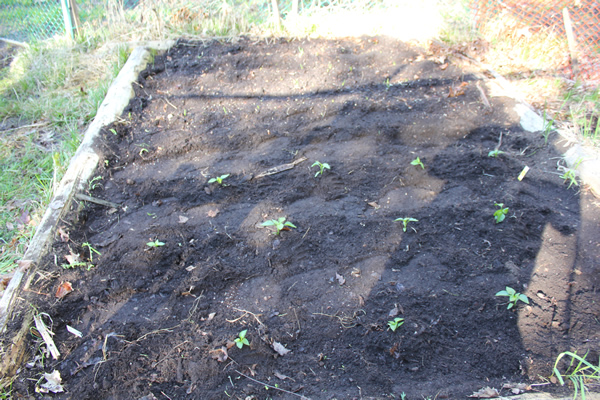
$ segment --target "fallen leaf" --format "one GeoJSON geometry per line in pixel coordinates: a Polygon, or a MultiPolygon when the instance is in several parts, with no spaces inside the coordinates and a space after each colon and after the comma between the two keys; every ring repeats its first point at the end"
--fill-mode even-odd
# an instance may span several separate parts
{"type": "Polygon", "coordinates": [[[31,260],[19,260],[17,263],[20,270],[22,272],[26,271],[31,265],[33,261],[31,260]]]}
{"type": "Polygon", "coordinates": [[[392,356],[396,359],[398,359],[400,356],[399,347],[399,343],[398,344],[397,342],[393,344],[389,351],[391,356],[392,356]]]}
{"type": "Polygon", "coordinates": [[[63,225],[61,228],[60,226],[57,230],[58,235],[59,235],[62,242],[68,242],[69,240],[69,235],[66,231],[65,233],[65,228],[63,225]]]}
{"type": "Polygon", "coordinates": [[[397,316],[400,312],[400,311],[397,305],[395,305],[395,307],[389,312],[388,317],[393,318],[397,316]]]}
{"type": "Polygon", "coordinates": [[[68,332],[76,336],[81,338],[82,337],[82,333],[78,330],[68,325],[66,325],[66,328],[68,332]]]}
{"type": "Polygon", "coordinates": [[[211,357],[219,362],[225,362],[228,358],[228,353],[226,347],[222,347],[208,352],[211,354],[211,357]]]}
{"type": "Polygon", "coordinates": [[[248,370],[251,375],[251,376],[255,376],[256,374],[256,370],[257,364],[254,364],[250,366],[247,366],[248,370]]]}
{"type": "Polygon", "coordinates": [[[189,266],[185,268],[186,270],[186,271],[190,272],[194,270],[196,267],[192,265],[189,266]]]}
{"type": "Polygon", "coordinates": [[[179,219],[178,223],[182,224],[186,223],[189,219],[189,218],[185,216],[181,216],[180,214],[179,219]]]}
{"type": "Polygon", "coordinates": [[[44,377],[46,380],[46,382],[39,386],[39,392],[44,393],[50,393],[48,392],[56,393],[65,392],[61,384],[62,382],[59,370],[55,370],[49,374],[44,372],[44,377]]]}
{"type": "Polygon", "coordinates": [[[66,281],[61,284],[58,288],[55,296],[60,299],[64,297],[69,293],[73,291],[73,290],[72,286],[70,282],[66,281]]]}
{"type": "Polygon", "coordinates": [[[445,64],[440,65],[440,69],[443,70],[444,70],[448,67],[448,63],[443,63],[445,64]]]}
{"type": "Polygon", "coordinates": [[[485,387],[476,392],[469,396],[467,397],[474,398],[495,398],[499,397],[499,393],[497,389],[488,387],[485,387]]]}
{"type": "Polygon", "coordinates": [[[70,254],[64,256],[67,261],[69,264],[70,265],[75,265],[81,263],[80,256],[81,255],[73,253],[71,249],[70,251],[70,254]]]}
{"type": "Polygon", "coordinates": [[[215,317],[216,313],[217,312],[211,312],[213,313],[209,313],[207,320],[208,321],[210,321],[215,317]]]}
{"type": "Polygon", "coordinates": [[[283,380],[287,379],[291,379],[292,380],[291,378],[285,375],[280,373],[277,371],[275,371],[274,374],[277,378],[283,380]]]}
{"type": "Polygon", "coordinates": [[[219,210],[217,209],[212,210],[212,209],[208,211],[207,214],[208,217],[213,218],[217,216],[219,212],[219,210]]]}
{"type": "Polygon", "coordinates": [[[380,208],[380,206],[375,202],[368,202],[367,204],[372,207],[376,210],[380,208]]]}
{"type": "Polygon", "coordinates": [[[448,97],[457,97],[465,94],[465,89],[468,84],[467,82],[463,82],[457,87],[450,87],[448,97]]]}
{"type": "Polygon", "coordinates": [[[288,349],[280,343],[275,341],[272,345],[273,349],[281,356],[284,356],[292,350],[290,350],[288,349]]]}
{"type": "Polygon", "coordinates": [[[341,275],[337,273],[336,274],[336,278],[340,286],[344,284],[345,282],[345,280],[342,275],[341,275]]]}

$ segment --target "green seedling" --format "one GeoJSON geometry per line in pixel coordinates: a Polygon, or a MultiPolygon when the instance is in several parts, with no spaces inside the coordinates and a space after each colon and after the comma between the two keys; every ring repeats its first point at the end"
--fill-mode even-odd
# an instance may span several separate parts
{"type": "Polygon", "coordinates": [[[165,245],[165,243],[161,242],[157,239],[155,241],[146,243],[146,245],[152,248],[160,247],[165,245]]]}
{"type": "Polygon", "coordinates": [[[500,150],[496,149],[494,150],[493,150],[488,153],[488,157],[493,157],[495,158],[502,154],[504,154],[504,152],[500,150]]]}
{"type": "Polygon", "coordinates": [[[559,177],[564,180],[564,182],[570,181],[569,182],[568,188],[569,190],[572,185],[578,186],[578,183],[576,177],[575,171],[572,169],[568,169],[564,172],[565,173],[559,177]]]}
{"type": "Polygon", "coordinates": [[[92,247],[90,243],[86,242],[82,244],[82,246],[88,248],[90,256],[90,263],[93,263],[93,255],[94,253],[100,256],[101,254],[99,251],[92,247]]]}
{"type": "Polygon", "coordinates": [[[496,223],[498,223],[502,222],[505,218],[507,214],[509,209],[507,206],[505,209],[503,203],[495,203],[495,206],[499,207],[499,209],[495,211],[493,215],[496,221],[496,223]]]}
{"type": "Polygon", "coordinates": [[[322,175],[325,169],[330,170],[330,165],[327,163],[322,163],[319,161],[315,161],[311,166],[311,168],[315,166],[317,166],[321,169],[320,170],[316,172],[315,177],[322,175]]]}
{"type": "Polygon", "coordinates": [[[509,298],[509,302],[506,309],[511,309],[516,305],[519,300],[529,305],[529,301],[526,295],[516,292],[516,290],[512,288],[507,286],[504,290],[498,292],[495,296],[505,296],[509,298]]]}
{"type": "Polygon", "coordinates": [[[234,341],[238,348],[242,349],[244,345],[249,346],[249,342],[247,338],[246,339],[247,330],[241,330],[243,331],[239,332],[238,336],[234,341]]]}
{"type": "Polygon", "coordinates": [[[424,165],[420,159],[420,157],[417,157],[417,158],[412,161],[411,160],[411,165],[418,166],[419,166],[423,169],[424,169],[424,165]]]}
{"type": "Polygon", "coordinates": [[[393,221],[401,221],[403,224],[403,232],[406,232],[408,223],[411,222],[418,222],[418,220],[413,218],[408,217],[404,218],[398,218],[393,221]]]}
{"type": "Polygon", "coordinates": [[[230,174],[226,174],[218,177],[209,179],[208,183],[215,183],[215,182],[222,186],[226,186],[228,185],[224,184],[224,180],[230,176],[230,174]]]}
{"type": "Polygon", "coordinates": [[[288,228],[297,228],[295,225],[288,221],[287,222],[285,217],[281,217],[277,220],[268,220],[262,223],[261,225],[266,227],[267,226],[275,226],[276,230],[275,235],[279,235],[282,230],[291,230],[288,228]]]}
{"type": "Polygon", "coordinates": [[[101,176],[96,176],[88,182],[88,191],[91,191],[95,189],[99,186],[102,187],[102,185],[99,181],[103,179],[101,176]]]}
{"type": "Polygon", "coordinates": [[[388,323],[387,323],[392,332],[395,332],[397,328],[404,324],[404,318],[397,317],[393,319],[395,320],[388,321],[388,323]]]}
{"type": "Polygon", "coordinates": [[[587,383],[600,383],[600,358],[598,361],[598,365],[595,365],[586,360],[588,353],[586,353],[583,357],[571,352],[564,352],[558,355],[553,369],[553,373],[557,378],[563,387],[565,383],[564,377],[569,378],[573,384],[574,390],[574,394],[573,399],[576,399],[578,394],[581,393],[581,399],[586,400],[587,383]],[[558,369],[559,361],[565,356],[571,357],[571,361],[564,375],[561,374],[558,369]]]}

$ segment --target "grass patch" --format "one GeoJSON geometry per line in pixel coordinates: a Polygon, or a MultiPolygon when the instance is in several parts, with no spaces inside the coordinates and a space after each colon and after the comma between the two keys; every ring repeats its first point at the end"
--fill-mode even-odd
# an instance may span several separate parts
{"type": "Polygon", "coordinates": [[[557,356],[553,370],[553,374],[561,385],[565,386],[565,379],[569,379],[572,385],[573,385],[574,393],[573,399],[575,399],[580,395],[582,400],[586,400],[586,391],[588,390],[588,386],[593,385],[597,386],[600,385],[600,358],[596,365],[586,360],[588,353],[586,353],[583,357],[571,352],[563,352],[557,356]],[[559,370],[559,364],[563,358],[570,358],[570,361],[563,374],[559,370]]]}

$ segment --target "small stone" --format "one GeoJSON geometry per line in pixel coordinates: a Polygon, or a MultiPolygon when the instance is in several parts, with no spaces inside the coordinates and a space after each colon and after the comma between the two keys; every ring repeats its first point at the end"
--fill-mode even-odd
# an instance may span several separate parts
{"type": "Polygon", "coordinates": [[[136,182],[132,179],[128,178],[127,180],[126,178],[126,184],[129,185],[134,185],[135,183],[136,182]]]}

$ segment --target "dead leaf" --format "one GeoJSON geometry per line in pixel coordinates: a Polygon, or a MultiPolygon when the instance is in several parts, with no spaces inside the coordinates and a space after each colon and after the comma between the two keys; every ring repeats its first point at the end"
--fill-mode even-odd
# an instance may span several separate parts
{"type": "Polygon", "coordinates": [[[356,278],[360,277],[361,273],[361,270],[358,268],[353,268],[351,274],[352,276],[356,278]]]}
{"type": "Polygon", "coordinates": [[[388,317],[393,318],[397,316],[400,312],[400,311],[397,305],[395,305],[395,307],[389,312],[388,317]]]}
{"type": "Polygon", "coordinates": [[[274,371],[274,375],[279,379],[283,380],[288,379],[293,380],[293,379],[285,375],[278,372],[279,371],[274,371]]]}
{"type": "Polygon", "coordinates": [[[373,201],[374,202],[368,202],[367,204],[372,207],[376,210],[380,208],[380,207],[377,203],[373,201]]]}
{"type": "Polygon", "coordinates": [[[457,87],[450,87],[448,97],[457,97],[465,94],[465,90],[468,85],[468,83],[467,82],[463,82],[457,87]]]}
{"type": "Polygon", "coordinates": [[[80,255],[78,254],[73,253],[72,250],[70,250],[70,254],[64,256],[67,261],[69,264],[70,265],[76,265],[80,263],[81,262],[80,257],[80,255]]]}
{"type": "Polygon", "coordinates": [[[61,284],[58,288],[55,296],[60,299],[64,297],[69,293],[73,291],[73,290],[72,286],[70,282],[67,281],[62,283],[61,284]]]}
{"type": "Polygon", "coordinates": [[[440,69],[443,70],[444,70],[448,67],[448,63],[443,63],[445,64],[440,65],[440,69]]]}
{"type": "Polygon", "coordinates": [[[41,385],[37,389],[42,393],[50,393],[48,392],[56,393],[65,392],[61,384],[62,382],[59,370],[55,370],[49,374],[44,372],[44,377],[47,381],[41,385]]]}
{"type": "Polygon", "coordinates": [[[281,356],[284,356],[292,350],[285,348],[285,346],[280,343],[275,341],[272,345],[273,349],[281,356]]]}
{"type": "Polygon", "coordinates": [[[467,397],[474,398],[495,398],[499,397],[499,393],[497,389],[488,387],[485,387],[467,397]]]}
{"type": "Polygon", "coordinates": [[[219,362],[224,362],[228,359],[228,355],[226,347],[222,347],[217,349],[209,351],[209,354],[211,354],[211,357],[219,362]]]}
{"type": "Polygon", "coordinates": [[[82,337],[82,333],[78,330],[68,325],[66,325],[66,328],[68,332],[80,338],[82,337]]]}
{"type": "Polygon", "coordinates": [[[208,211],[207,214],[208,217],[213,218],[217,216],[219,212],[219,210],[217,209],[212,209],[208,211]]]}
{"type": "Polygon", "coordinates": [[[247,366],[249,372],[253,378],[256,374],[256,370],[257,364],[254,364],[250,366],[247,366]]]}
{"type": "Polygon", "coordinates": [[[182,224],[186,223],[189,219],[189,218],[185,216],[181,216],[180,214],[179,219],[178,223],[182,224]]]}
{"type": "Polygon", "coordinates": [[[33,261],[31,260],[19,260],[17,263],[20,270],[22,272],[26,271],[31,265],[33,261]]]}
{"type": "Polygon", "coordinates": [[[393,345],[390,349],[389,351],[391,356],[392,356],[396,359],[398,359],[400,356],[399,347],[399,343],[395,342],[393,345]]]}
{"type": "Polygon", "coordinates": [[[337,273],[336,274],[336,278],[340,286],[344,284],[345,282],[345,280],[342,275],[341,275],[337,273]]]}
{"type": "Polygon", "coordinates": [[[215,317],[216,313],[217,312],[211,312],[213,313],[209,313],[207,320],[208,321],[210,321],[215,317]]]}
{"type": "Polygon", "coordinates": [[[68,242],[69,240],[69,234],[65,231],[65,227],[63,225],[61,228],[60,226],[57,230],[58,235],[59,235],[62,242],[68,242]]]}

